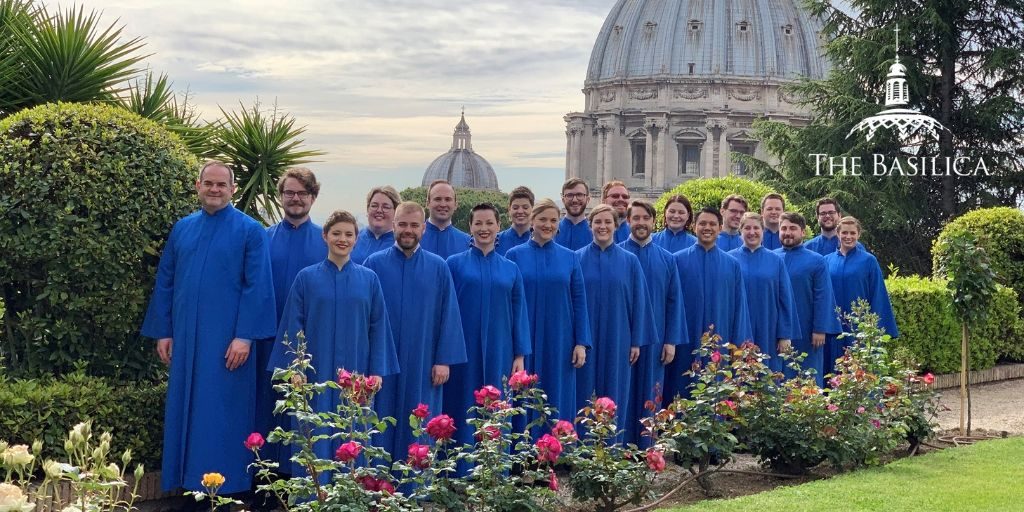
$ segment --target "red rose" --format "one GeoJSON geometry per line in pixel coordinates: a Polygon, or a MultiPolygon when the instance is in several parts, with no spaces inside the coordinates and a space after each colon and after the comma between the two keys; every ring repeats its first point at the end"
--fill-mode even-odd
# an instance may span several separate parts
{"type": "Polygon", "coordinates": [[[339,369],[337,381],[340,387],[344,389],[350,389],[352,386],[352,374],[343,368],[339,369]]]}
{"type": "Polygon", "coordinates": [[[364,489],[368,491],[378,491],[379,489],[378,482],[376,478],[367,475],[357,478],[357,480],[364,489]]]}
{"type": "Polygon", "coordinates": [[[244,444],[245,447],[250,450],[257,450],[263,447],[265,443],[263,436],[257,432],[252,432],[245,441],[244,444]]]}
{"type": "Polygon", "coordinates": [[[382,381],[381,377],[377,376],[367,376],[364,381],[364,388],[371,393],[375,393],[381,390],[382,381]]]}
{"type": "Polygon", "coordinates": [[[443,440],[450,439],[456,430],[456,427],[453,420],[450,416],[442,414],[433,418],[427,423],[426,432],[432,437],[439,440],[443,440]]]}
{"type": "Polygon", "coordinates": [[[647,450],[646,458],[646,462],[649,469],[659,473],[663,471],[667,465],[662,451],[653,449],[647,450]]]}
{"type": "Polygon", "coordinates": [[[579,438],[571,422],[564,420],[559,420],[552,429],[552,434],[561,440],[575,440],[579,438]]]}
{"type": "Polygon", "coordinates": [[[545,434],[535,443],[538,450],[538,459],[543,462],[555,463],[560,455],[563,449],[559,440],[555,437],[549,434],[545,434]]]}
{"type": "Polygon", "coordinates": [[[500,399],[501,395],[501,391],[490,385],[486,385],[474,392],[475,401],[479,405],[486,405],[492,401],[500,399]]]}
{"type": "Polygon", "coordinates": [[[418,418],[423,419],[427,418],[429,415],[429,409],[426,404],[420,403],[411,413],[418,418]]]}
{"type": "Polygon", "coordinates": [[[512,406],[506,401],[502,400],[498,400],[491,402],[487,405],[487,409],[491,411],[496,411],[507,410],[512,406]]]}
{"type": "Polygon", "coordinates": [[[353,460],[361,454],[362,447],[358,442],[350,441],[339,446],[335,453],[335,459],[342,462],[348,462],[353,460]]]}
{"type": "Polygon", "coordinates": [[[930,385],[934,383],[935,378],[933,374],[931,373],[926,373],[923,377],[922,375],[922,380],[926,385],[930,385]]]}
{"type": "Polygon", "coordinates": [[[594,404],[594,414],[597,418],[610,419],[614,418],[617,407],[614,401],[608,397],[601,397],[596,400],[594,404]]]}
{"type": "Polygon", "coordinates": [[[407,453],[408,455],[408,464],[417,469],[427,469],[430,465],[430,450],[429,446],[416,443],[413,443],[409,445],[407,453]]]}
{"type": "Polygon", "coordinates": [[[539,377],[535,374],[529,374],[523,369],[512,374],[509,380],[509,386],[514,390],[519,391],[533,386],[539,381],[539,377]]]}
{"type": "Polygon", "coordinates": [[[719,351],[716,350],[716,351],[711,354],[710,359],[711,361],[715,363],[719,363],[721,359],[721,355],[719,351]]]}
{"type": "Polygon", "coordinates": [[[384,493],[389,495],[394,494],[395,490],[394,485],[390,481],[381,479],[377,481],[377,490],[384,493]]]}
{"type": "Polygon", "coordinates": [[[477,431],[474,437],[479,442],[485,440],[496,440],[501,437],[501,429],[496,426],[491,425],[477,431]]]}

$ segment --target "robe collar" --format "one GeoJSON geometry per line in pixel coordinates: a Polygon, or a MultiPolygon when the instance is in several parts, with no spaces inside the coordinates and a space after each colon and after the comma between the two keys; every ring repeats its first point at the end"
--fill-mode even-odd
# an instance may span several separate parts
{"type": "Polygon", "coordinates": [[[204,208],[199,209],[206,215],[212,217],[220,217],[228,214],[224,213],[230,210],[234,210],[234,206],[229,202],[226,206],[215,212],[211,214],[204,208]]]}
{"type": "Polygon", "coordinates": [[[470,251],[474,254],[480,257],[484,258],[488,258],[493,255],[497,254],[496,248],[497,244],[496,243],[494,248],[489,253],[485,255],[481,249],[474,244],[471,243],[470,247],[470,251]]]}
{"type": "Polygon", "coordinates": [[[627,240],[631,241],[637,245],[642,248],[647,246],[652,243],[652,237],[650,236],[644,241],[642,242],[638,240],[631,234],[627,240]]]}
{"type": "Polygon", "coordinates": [[[368,235],[379,241],[380,239],[389,234],[393,234],[393,229],[385,232],[383,233],[379,236],[375,235],[372,230],[368,227],[364,228],[364,229],[368,235]]]}
{"type": "Polygon", "coordinates": [[[322,263],[325,268],[335,272],[343,272],[349,269],[354,263],[351,258],[340,268],[332,261],[328,258],[325,258],[322,263]]]}
{"type": "Polygon", "coordinates": [[[427,222],[428,227],[433,227],[437,231],[442,232],[447,230],[453,226],[453,224],[450,220],[447,224],[443,226],[439,226],[432,221],[428,217],[427,222]]]}
{"type": "Polygon", "coordinates": [[[282,219],[281,224],[290,229],[294,230],[305,229],[311,227],[312,223],[311,217],[307,216],[306,220],[298,225],[295,225],[286,219],[282,219]]]}
{"type": "Polygon", "coordinates": [[[543,245],[541,245],[531,236],[530,240],[527,243],[534,247],[541,249],[547,249],[551,244],[556,243],[553,238],[543,245]]]}
{"type": "MultiPolygon", "coordinates": [[[[396,241],[392,247],[396,250],[398,254],[404,258],[405,256],[404,252],[398,244],[397,239],[396,241]]],[[[413,251],[413,257],[420,251],[421,245],[417,244],[413,251]]]]}
{"type": "Polygon", "coordinates": [[[745,244],[741,246],[742,249],[748,253],[752,254],[758,251],[759,250],[763,249],[763,246],[759,246],[753,250],[750,250],[745,244]]]}
{"type": "Polygon", "coordinates": [[[837,247],[836,251],[841,257],[848,258],[855,255],[859,252],[859,248],[856,244],[853,248],[844,255],[841,251],[839,247],[837,247]]]}

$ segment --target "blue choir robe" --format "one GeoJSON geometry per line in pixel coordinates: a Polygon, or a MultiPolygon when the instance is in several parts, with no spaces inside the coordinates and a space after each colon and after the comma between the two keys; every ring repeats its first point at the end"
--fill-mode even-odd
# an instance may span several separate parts
{"type": "MultiPolygon", "coordinates": [[[[311,382],[324,382],[336,380],[339,368],[367,375],[386,376],[398,373],[399,364],[380,282],[376,273],[349,260],[340,270],[331,260],[324,260],[299,272],[289,293],[286,308],[279,327],[278,342],[274,346],[268,369],[287,368],[294,356],[283,343],[285,337],[294,347],[299,332],[303,332],[313,368],[306,377],[311,382]]],[[[340,402],[340,394],[329,390],[314,396],[311,405],[315,412],[336,412],[340,402]]],[[[313,447],[318,458],[331,460],[342,439],[320,441],[313,447]]],[[[297,452],[297,446],[282,447],[282,468],[287,468],[291,457],[297,452]]],[[[291,463],[291,475],[296,476],[305,474],[305,469],[291,463]]],[[[295,421],[289,421],[291,429],[296,429],[295,421]]]]}
{"type": "Polygon", "coordinates": [[[445,259],[452,255],[463,252],[468,249],[472,238],[466,233],[451,225],[442,230],[427,220],[424,233],[420,244],[420,248],[439,256],[443,259],[445,259]]]}
{"type": "Polygon", "coordinates": [[[173,338],[165,414],[162,469],[162,488],[166,491],[177,489],[202,490],[201,481],[203,473],[218,472],[227,478],[221,492],[228,493],[250,490],[251,477],[246,467],[255,459],[241,442],[254,430],[255,420],[256,362],[251,358],[231,372],[225,366],[225,355],[232,340],[238,338],[258,343],[274,337],[276,329],[275,297],[266,233],[261,224],[229,205],[213,214],[200,210],[178,221],[173,228],[161,256],[155,286],[141,330],[143,336],[156,339],[173,338]]]}
{"type": "MultiPolygon", "coordinates": [[[[794,350],[798,353],[807,353],[806,357],[802,364],[803,368],[813,368],[816,372],[816,379],[819,386],[823,385],[823,377],[825,373],[824,360],[825,347],[812,347],[812,334],[816,332],[826,334],[826,339],[841,332],[841,328],[835,310],[836,305],[830,277],[823,257],[802,244],[792,248],[782,248],[774,251],[782,257],[787,269],[792,286],[797,324],[797,329],[793,339],[794,350]]],[[[787,377],[793,377],[792,372],[786,370],[787,377]]]]}
{"type": "Polygon", "coordinates": [[[629,239],[631,233],[631,229],[629,223],[625,221],[621,221],[623,222],[619,225],[614,233],[614,243],[619,244],[629,239]]]}
{"type": "Polygon", "coordinates": [[[534,239],[510,250],[506,256],[520,268],[523,278],[534,352],[526,361],[526,368],[539,376],[539,386],[545,390],[550,405],[557,409],[557,419],[574,420],[576,416],[576,370],[572,364],[572,354],[576,345],[591,347],[591,329],[584,281],[578,255],[553,241],[540,246],[534,239]]]}
{"type": "Polygon", "coordinates": [[[785,365],[777,352],[778,339],[792,340],[796,335],[794,312],[794,302],[791,283],[786,267],[780,256],[763,247],[758,247],[754,252],[745,246],[729,252],[739,263],[745,286],[749,319],[753,340],[759,347],[762,353],[769,357],[767,364],[773,371],[782,372],[785,365]]]}
{"type": "MultiPolygon", "coordinates": [[[[475,429],[466,422],[468,409],[476,405],[473,392],[488,384],[502,390],[503,379],[510,376],[513,358],[532,354],[529,319],[522,275],[517,265],[494,251],[485,256],[478,248],[473,247],[467,251],[450,257],[447,261],[453,280],[461,314],[466,343],[467,364],[453,366],[444,392],[444,410],[455,420],[458,427],[454,438],[460,443],[473,445],[475,429]]],[[[469,464],[459,464],[463,474],[468,470],[469,464]]]]}
{"type": "Polygon", "coordinates": [[[421,403],[426,404],[434,416],[442,413],[443,398],[442,387],[432,385],[432,366],[437,365],[458,365],[466,362],[466,351],[458,301],[448,266],[440,257],[419,248],[408,259],[396,245],[389,249],[373,254],[367,260],[365,266],[377,274],[384,293],[384,298],[398,356],[400,373],[384,377],[382,387],[375,402],[375,409],[381,418],[389,416],[397,419],[397,424],[387,429],[380,437],[379,445],[387,450],[396,458],[404,458],[409,444],[414,441],[408,420],[411,411],[421,403]]]}
{"type": "Polygon", "coordinates": [[[687,248],[697,243],[696,237],[692,234],[685,230],[675,232],[666,228],[664,230],[657,232],[652,235],[652,241],[657,245],[663,248],[670,253],[675,253],[687,248]]]}
{"type": "Polygon", "coordinates": [[[577,409],[587,406],[592,397],[609,397],[619,406],[616,422],[625,439],[630,439],[638,435],[639,425],[627,424],[629,409],[633,368],[629,360],[630,348],[647,346],[655,341],[657,335],[645,278],[638,259],[635,255],[614,244],[603,250],[594,242],[578,251],[584,278],[593,345],[585,365],[577,371],[577,409]]]}
{"type": "Polygon", "coordinates": [[[563,217],[558,224],[558,231],[553,241],[564,247],[574,252],[592,242],[593,238],[589,223],[585,218],[578,223],[574,224],[567,217],[563,217]]]}
{"type": "Polygon", "coordinates": [[[782,247],[780,236],[778,231],[772,231],[766,227],[763,230],[763,234],[762,247],[773,251],[782,247]]]}
{"type": "Polygon", "coordinates": [[[661,361],[662,347],[666,345],[679,346],[678,350],[692,350],[685,335],[685,320],[678,269],[671,253],[659,246],[652,239],[642,246],[635,239],[631,238],[619,246],[637,257],[644,275],[654,322],[655,335],[652,344],[641,347],[639,358],[633,368],[633,379],[631,385],[631,396],[627,413],[627,433],[634,433],[625,441],[635,443],[643,448],[650,447],[651,438],[641,436],[642,430],[639,420],[652,414],[645,409],[645,403],[650,400],[658,411],[662,406],[665,382],[665,368],[661,361]]]}
{"type": "MultiPolygon", "coordinates": [[[[875,256],[860,248],[856,247],[844,256],[838,250],[826,256],[825,260],[831,279],[836,302],[844,316],[851,311],[853,303],[859,299],[865,299],[870,305],[871,311],[879,316],[879,326],[895,339],[899,334],[880,266],[875,256]]],[[[835,359],[842,356],[845,350],[852,342],[852,337],[844,337],[828,344],[829,350],[826,362],[827,372],[833,372],[835,359]]],[[[843,317],[842,322],[845,331],[852,332],[851,328],[843,317]]]]}
{"type": "MultiPolygon", "coordinates": [[[[826,256],[837,251],[839,247],[839,236],[827,237],[821,234],[819,234],[804,244],[808,249],[821,255],[826,256]]],[[[857,248],[862,250],[866,250],[862,244],[858,241],[857,248]]]]}
{"type": "Polygon", "coordinates": [[[378,237],[368,227],[361,230],[358,235],[356,244],[353,249],[350,258],[355,263],[362,265],[370,255],[387,249],[395,244],[394,231],[389,231],[382,234],[378,237]]]}
{"type": "Polygon", "coordinates": [[[497,237],[495,250],[499,255],[504,256],[511,248],[525,243],[530,240],[532,233],[532,229],[527,229],[521,236],[517,233],[514,227],[510,227],[500,232],[497,237]]]}
{"type": "MultiPolygon", "coordinates": [[[[707,250],[698,243],[674,255],[682,286],[684,308],[686,312],[686,334],[688,341],[694,349],[699,348],[703,334],[713,325],[715,334],[719,335],[724,343],[742,344],[752,338],[749,320],[745,286],[739,264],[735,259],[717,247],[707,250]]],[[[693,362],[692,353],[677,353],[674,362],[666,368],[666,401],[678,394],[688,396],[687,386],[690,380],[681,374],[690,370],[693,362]]]]}
{"type": "Polygon", "coordinates": [[[742,247],[743,245],[742,234],[738,232],[735,235],[727,233],[724,229],[719,233],[716,244],[718,248],[725,252],[742,247]]]}
{"type": "MultiPolygon", "coordinates": [[[[320,226],[308,220],[296,227],[286,220],[267,228],[278,324],[280,329],[282,315],[289,292],[297,274],[304,268],[322,261],[327,255],[328,250],[320,226]]],[[[273,338],[264,343],[259,343],[253,346],[251,355],[257,364],[256,419],[256,426],[254,430],[265,436],[275,427],[280,425],[280,420],[273,417],[276,395],[273,389],[272,372],[266,370],[275,344],[273,338]]],[[[267,443],[261,453],[263,457],[271,460],[278,459],[278,451],[281,445],[274,443],[267,443]]]]}

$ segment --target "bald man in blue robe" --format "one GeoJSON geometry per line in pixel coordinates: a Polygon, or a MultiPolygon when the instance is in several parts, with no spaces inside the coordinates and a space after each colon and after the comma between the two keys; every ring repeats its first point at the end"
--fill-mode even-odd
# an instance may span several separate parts
{"type": "Polygon", "coordinates": [[[242,442],[255,428],[256,362],[251,360],[251,342],[274,337],[276,326],[275,301],[266,232],[260,224],[232,206],[229,201],[235,190],[233,173],[224,163],[211,161],[203,165],[195,186],[202,208],[176,223],[162,252],[155,285],[141,331],[143,336],[156,339],[158,356],[169,366],[168,394],[166,402],[162,468],[162,488],[167,491],[183,488],[199,492],[203,473],[219,472],[227,479],[219,492],[226,494],[249,490],[252,482],[247,466],[255,459],[242,442]]]}
{"type": "Polygon", "coordinates": [[[452,218],[458,206],[456,193],[454,189],[447,181],[437,180],[428,186],[428,205],[429,217],[426,222],[425,230],[421,238],[420,247],[428,252],[438,255],[443,260],[450,256],[468,250],[471,240],[470,236],[453,225],[452,218]]]}

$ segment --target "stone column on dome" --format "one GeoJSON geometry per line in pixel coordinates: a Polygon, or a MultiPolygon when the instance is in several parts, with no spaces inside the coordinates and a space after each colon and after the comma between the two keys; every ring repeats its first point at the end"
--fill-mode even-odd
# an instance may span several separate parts
{"type": "Polygon", "coordinates": [[[594,176],[595,186],[600,187],[603,182],[605,171],[605,150],[607,127],[603,120],[598,122],[596,127],[597,137],[597,151],[596,160],[597,164],[595,170],[594,176]]]}
{"type": "Polygon", "coordinates": [[[613,117],[599,120],[599,128],[601,135],[601,141],[599,145],[599,157],[603,160],[602,165],[598,167],[600,172],[598,184],[599,187],[605,183],[614,179],[614,171],[613,144],[614,132],[616,128],[616,123],[613,117]]]}
{"type": "Polygon", "coordinates": [[[580,178],[582,164],[581,161],[582,156],[583,134],[584,129],[582,124],[576,124],[571,128],[572,144],[573,148],[571,162],[571,171],[574,178],[580,178]]]}
{"type": "Polygon", "coordinates": [[[655,151],[653,138],[653,134],[656,125],[656,121],[652,119],[646,119],[644,125],[646,133],[645,140],[645,148],[644,167],[645,179],[652,188],[655,179],[654,172],[654,157],[655,151]]]}
{"type": "Polygon", "coordinates": [[[665,189],[667,181],[668,171],[666,166],[668,149],[671,145],[671,140],[668,133],[668,119],[658,119],[655,123],[657,131],[656,150],[654,170],[654,178],[652,181],[652,187],[660,191],[665,189]]]}

